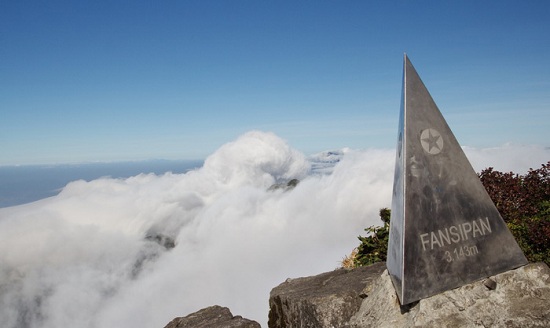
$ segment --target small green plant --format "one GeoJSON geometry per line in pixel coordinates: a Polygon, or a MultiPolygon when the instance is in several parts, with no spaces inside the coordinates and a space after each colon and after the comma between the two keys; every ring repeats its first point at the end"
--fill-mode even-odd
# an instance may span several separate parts
{"type": "Polygon", "coordinates": [[[358,236],[360,243],[358,247],[354,258],[353,259],[354,266],[364,266],[379,262],[386,261],[389,236],[389,227],[391,212],[389,208],[384,208],[379,211],[380,218],[384,224],[381,226],[370,226],[364,230],[369,234],[366,236],[358,236]]]}

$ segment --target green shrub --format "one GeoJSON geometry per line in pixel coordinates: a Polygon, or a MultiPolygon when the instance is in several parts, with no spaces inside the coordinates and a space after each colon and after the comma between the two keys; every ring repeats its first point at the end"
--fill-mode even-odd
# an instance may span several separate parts
{"type": "Polygon", "coordinates": [[[353,262],[355,266],[363,266],[372,264],[377,262],[386,261],[389,236],[390,211],[388,208],[384,208],[379,211],[380,219],[384,222],[383,226],[372,226],[365,229],[368,234],[366,237],[358,236],[360,243],[357,249],[353,262]]]}
{"type": "Polygon", "coordinates": [[[537,170],[531,169],[524,175],[515,174],[511,172],[504,173],[488,168],[482,171],[479,175],[482,182],[520,247],[529,261],[534,262],[542,261],[550,265],[550,161],[537,170]]]}

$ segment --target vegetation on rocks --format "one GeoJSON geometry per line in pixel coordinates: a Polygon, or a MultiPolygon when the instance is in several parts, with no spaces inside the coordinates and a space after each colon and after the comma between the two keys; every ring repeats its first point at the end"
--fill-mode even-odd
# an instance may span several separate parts
{"type": "Polygon", "coordinates": [[[538,169],[530,169],[526,175],[515,174],[511,172],[503,173],[490,168],[483,170],[479,175],[482,182],[513,235],[529,261],[534,262],[542,261],[550,265],[550,161],[538,169]]]}
{"type": "Polygon", "coordinates": [[[354,267],[369,265],[378,262],[386,261],[389,237],[389,227],[391,210],[387,208],[384,208],[379,211],[380,218],[384,224],[381,226],[371,226],[365,229],[368,234],[366,237],[358,236],[360,244],[357,248],[352,262],[354,267]]]}
{"type": "MultiPolygon", "coordinates": [[[[479,175],[481,181],[528,260],[532,262],[544,262],[550,266],[550,161],[538,169],[530,169],[526,175],[520,175],[512,172],[506,173],[497,171],[490,167],[482,171],[479,175]]],[[[386,260],[389,235],[390,209],[385,208],[380,210],[380,217],[384,226],[372,226],[365,229],[367,236],[359,236],[360,245],[348,256],[342,262],[343,267],[355,267],[368,265],[386,260]]]]}

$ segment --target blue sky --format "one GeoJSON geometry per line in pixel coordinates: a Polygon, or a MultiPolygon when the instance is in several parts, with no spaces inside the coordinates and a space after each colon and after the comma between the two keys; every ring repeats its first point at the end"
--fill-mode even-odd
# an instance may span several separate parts
{"type": "Polygon", "coordinates": [[[203,159],[225,143],[250,130],[272,131],[306,154],[336,148],[395,148],[400,100],[403,52],[409,56],[461,144],[476,147],[490,147],[510,143],[549,145],[550,97],[550,1],[455,1],[23,1],[4,0],[0,5],[0,165],[152,159],[203,159]]]}

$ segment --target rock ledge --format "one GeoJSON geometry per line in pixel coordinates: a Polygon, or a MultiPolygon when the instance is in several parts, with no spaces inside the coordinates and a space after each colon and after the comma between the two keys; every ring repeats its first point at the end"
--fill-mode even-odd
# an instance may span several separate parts
{"type": "Polygon", "coordinates": [[[311,277],[290,280],[273,289],[270,296],[269,328],[296,327],[313,327],[317,328],[342,327],[504,327],[550,327],[550,269],[545,263],[534,263],[430,297],[404,307],[400,305],[384,262],[367,267],[348,270],[341,269],[311,277]]]}
{"type": "MultiPolygon", "coordinates": [[[[268,327],[275,328],[297,327],[304,328],[326,328],[403,327],[407,328],[418,327],[500,327],[504,328],[525,327],[550,327],[550,269],[545,263],[533,263],[419,301],[404,307],[400,305],[384,263],[378,263],[370,266],[353,269],[340,269],[310,277],[290,279],[271,290],[269,302],[270,307],[268,327]]],[[[165,328],[260,328],[260,323],[237,316],[233,316],[228,308],[217,306],[212,306],[180,318],[173,319],[165,328]]]]}
{"type": "Polygon", "coordinates": [[[185,317],[179,317],[172,320],[165,328],[260,328],[260,324],[254,321],[237,316],[233,316],[228,308],[215,305],[201,310],[200,310],[185,317]]]}

